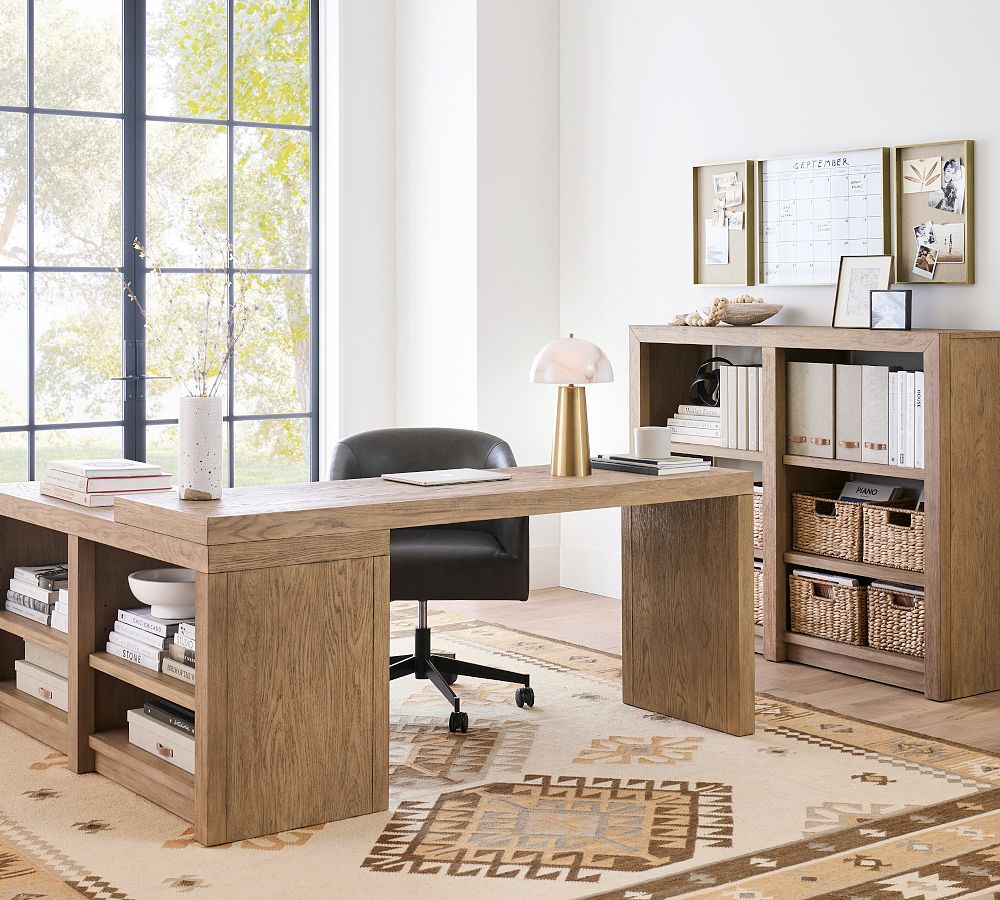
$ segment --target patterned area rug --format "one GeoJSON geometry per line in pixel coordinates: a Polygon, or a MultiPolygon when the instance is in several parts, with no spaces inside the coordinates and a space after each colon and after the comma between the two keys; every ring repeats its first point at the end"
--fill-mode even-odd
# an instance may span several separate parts
{"type": "MultiPolygon", "coordinates": [[[[447,733],[447,707],[431,685],[408,678],[392,685],[391,809],[386,813],[206,850],[193,841],[189,825],[97,775],[74,776],[65,769],[65,757],[0,724],[0,897],[35,898],[284,898],[559,897],[651,898],[685,896],[742,900],[829,898],[844,900],[974,897],[1000,899],[1000,759],[985,753],[764,696],[758,698],[756,735],[737,739],[625,706],[620,703],[620,659],[604,653],[437,611],[432,615],[436,649],[490,664],[531,671],[537,707],[517,710],[508,685],[458,683],[472,726],[466,736],[447,733]]],[[[414,615],[407,609],[393,612],[393,652],[406,652],[414,615]]]]}

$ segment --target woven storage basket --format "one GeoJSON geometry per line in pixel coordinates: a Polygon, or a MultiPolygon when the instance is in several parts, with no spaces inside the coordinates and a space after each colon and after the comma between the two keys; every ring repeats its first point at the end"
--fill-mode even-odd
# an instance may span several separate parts
{"type": "Polygon", "coordinates": [[[753,509],[754,549],[763,551],[763,490],[755,487],[753,498],[753,509]]]}
{"type": "Polygon", "coordinates": [[[868,588],[868,642],[871,647],[922,658],[925,652],[925,598],[907,591],[895,591],[888,588],[873,585],[868,588]]]}
{"type": "Polygon", "coordinates": [[[863,562],[872,564],[919,572],[924,572],[925,538],[925,512],[896,505],[892,506],[863,504],[863,562]]]}
{"type": "Polygon", "coordinates": [[[754,566],[753,581],[754,624],[759,626],[763,626],[763,569],[754,566]]]}
{"type": "Polygon", "coordinates": [[[862,586],[855,587],[817,580],[792,574],[789,578],[789,595],[791,631],[859,646],[866,644],[867,613],[866,608],[866,588],[862,586]]]}
{"type": "Polygon", "coordinates": [[[792,493],[793,532],[793,546],[796,550],[853,561],[861,561],[862,539],[862,503],[836,500],[838,493],[822,494],[792,493]]]}

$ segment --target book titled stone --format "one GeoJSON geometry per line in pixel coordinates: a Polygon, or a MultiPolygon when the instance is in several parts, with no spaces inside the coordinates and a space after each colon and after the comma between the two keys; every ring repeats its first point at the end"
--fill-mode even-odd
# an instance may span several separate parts
{"type": "Polygon", "coordinates": [[[163,657],[164,651],[156,648],[141,640],[120,633],[116,631],[112,631],[108,637],[108,643],[112,643],[118,647],[122,647],[142,656],[155,657],[158,663],[163,657]]]}
{"type": "Polygon", "coordinates": [[[195,732],[195,718],[194,713],[178,705],[162,699],[146,702],[144,708],[146,714],[171,727],[193,736],[195,732]]]}
{"type": "Polygon", "coordinates": [[[162,664],[162,672],[189,684],[195,685],[195,668],[175,660],[168,656],[163,659],[162,664]]]}
{"type": "Polygon", "coordinates": [[[171,640],[169,637],[161,637],[127,624],[121,621],[114,622],[113,631],[143,643],[153,649],[160,650],[164,650],[171,640]]]}
{"type": "Polygon", "coordinates": [[[193,621],[189,619],[161,619],[151,616],[148,612],[146,607],[133,609],[118,609],[118,620],[148,633],[163,637],[170,637],[176,634],[180,624],[193,621]]]}
{"type": "Polygon", "coordinates": [[[195,663],[195,651],[182,647],[176,640],[167,646],[166,650],[167,654],[170,658],[182,663],[193,666],[195,663]]]}
{"type": "Polygon", "coordinates": [[[146,653],[133,650],[109,640],[106,645],[106,652],[127,661],[156,672],[160,670],[160,653],[153,651],[146,653]]]}
{"type": "Polygon", "coordinates": [[[7,600],[34,611],[47,614],[52,612],[53,605],[41,600],[36,599],[12,590],[8,590],[6,597],[7,600]]]}
{"type": "Polygon", "coordinates": [[[38,612],[8,600],[4,603],[6,611],[38,623],[44,625],[50,625],[50,614],[38,612]]]}

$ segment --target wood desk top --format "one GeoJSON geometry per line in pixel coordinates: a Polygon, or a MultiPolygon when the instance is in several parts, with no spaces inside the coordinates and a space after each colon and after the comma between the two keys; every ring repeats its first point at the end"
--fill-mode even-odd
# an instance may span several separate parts
{"type": "Polygon", "coordinates": [[[715,468],[700,472],[661,477],[604,471],[583,478],[553,477],[546,466],[509,469],[514,477],[509,481],[426,487],[388,482],[378,478],[227,490],[221,500],[203,502],[181,501],[173,492],[139,499],[117,496],[114,509],[114,522],[199,544],[212,545],[311,537],[407,527],[710,498],[752,493],[753,482],[751,472],[715,468]]]}

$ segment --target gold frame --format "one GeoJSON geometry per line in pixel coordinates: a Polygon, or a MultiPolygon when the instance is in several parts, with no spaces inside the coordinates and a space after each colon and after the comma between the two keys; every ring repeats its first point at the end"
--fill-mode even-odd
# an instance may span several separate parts
{"type": "Polygon", "coordinates": [[[974,139],[959,139],[899,145],[894,146],[892,154],[893,170],[893,252],[897,260],[896,283],[906,284],[965,285],[975,284],[974,149],[974,139]],[[902,205],[903,200],[902,179],[900,168],[902,151],[921,150],[945,147],[950,145],[962,145],[965,170],[965,207],[960,219],[965,224],[965,261],[961,264],[948,263],[964,270],[964,279],[942,280],[937,277],[929,281],[912,276],[912,264],[898,264],[899,259],[906,260],[901,254],[905,241],[902,205]]]}
{"type": "MultiPolygon", "coordinates": [[[[728,286],[753,286],[755,282],[756,233],[755,216],[757,207],[755,187],[756,166],[754,160],[708,163],[692,166],[693,255],[692,284],[697,285],[728,286]],[[746,244],[744,265],[739,266],[740,271],[745,270],[744,281],[710,281],[705,279],[701,259],[702,246],[700,237],[702,216],[699,209],[701,194],[699,178],[703,170],[720,170],[735,169],[743,175],[745,218],[743,232],[746,244]]],[[[722,268],[731,269],[733,265],[732,259],[727,266],[722,268]]]]}
{"type": "MultiPolygon", "coordinates": [[[[819,156],[832,155],[838,152],[847,153],[880,150],[882,157],[883,233],[883,254],[874,255],[887,255],[892,252],[892,235],[891,220],[892,206],[890,172],[891,153],[889,146],[871,147],[852,148],[842,151],[796,154],[791,154],[757,161],[757,183],[762,187],[758,192],[758,212],[757,216],[758,228],[757,242],[759,247],[763,248],[763,231],[764,227],[763,204],[763,167],[766,162],[789,158],[793,156],[815,155],[819,156]]],[[[758,258],[757,275],[759,285],[768,285],[764,276],[764,262],[762,249],[758,258]]],[[[795,287],[796,285],[771,284],[772,287],[795,287]]],[[[798,285],[803,288],[812,285],[798,285]]]]}

